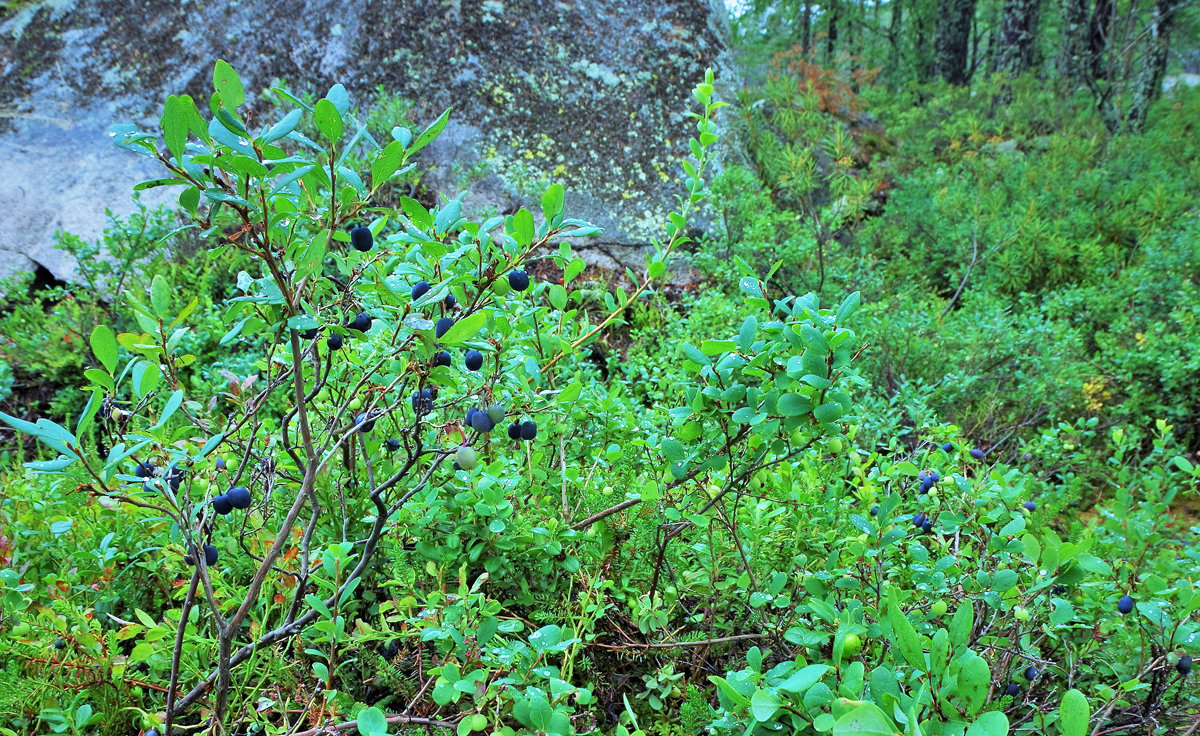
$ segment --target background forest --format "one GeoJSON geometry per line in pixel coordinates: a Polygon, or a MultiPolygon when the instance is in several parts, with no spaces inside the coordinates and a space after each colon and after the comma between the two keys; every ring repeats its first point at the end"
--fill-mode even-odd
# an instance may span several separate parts
{"type": "Polygon", "coordinates": [[[572,191],[550,181],[513,211],[467,211],[463,200],[428,197],[421,158],[454,113],[425,118],[388,90],[270,88],[249,115],[247,88],[234,66],[216,60],[205,97],[171,94],[156,126],[114,125],[114,143],[155,163],[178,204],[114,218],[100,243],[60,232],[58,246],[80,260],[77,281],[11,280],[0,313],[0,734],[570,734],[1099,735],[1200,733],[1200,688],[1191,662],[1200,652],[1200,135],[1200,13],[1181,0],[835,0],[830,6],[784,0],[734,4],[730,21],[738,85],[709,72],[677,106],[692,131],[660,238],[622,272],[587,264],[574,249],[601,229],[572,215],[572,191]]]}

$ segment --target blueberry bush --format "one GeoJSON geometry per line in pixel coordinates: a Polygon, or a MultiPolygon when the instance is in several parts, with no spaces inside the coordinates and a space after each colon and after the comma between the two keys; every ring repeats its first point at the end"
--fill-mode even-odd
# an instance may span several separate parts
{"type": "MultiPolygon", "coordinates": [[[[1050,131],[1006,127],[957,91],[940,90],[926,108],[884,107],[868,130],[859,114],[884,94],[860,73],[850,84],[790,52],[763,88],[746,88],[731,111],[714,98],[712,72],[695,86],[680,198],[643,265],[608,284],[594,278],[571,246],[600,232],[570,215],[570,196],[557,184],[540,191],[540,206],[501,215],[406,196],[422,178],[418,154],[446,127],[450,111],[422,126],[358,110],[340,84],[319,95],[272,89],[278,110],[250,117],[237,71],[217,61],[210,98],[168,97],[157,130],[114,127],[114,143],[157,163],[179,206],[113,223],[104,247],[118,258],[1,315],[0,396],[7,467],[0,475],[0,734],[188,734],[456,733],[648,736],[799,733],[837,736],[1188,733],[1200,707],[1191,663],[1200,649],[1194,400],[1194,182],[1188,175],[1141,196],[1169,156],[1191,172],[1195,141],[1171,144],[1200,99],[1153,111],[1146,136],[1097,143],[1103,120],[1080,113],[1051,120],[1044,95],[1023,92],[1013,104],[1050,131]],[[753,155],[711,176],[718,117],[737,113],[753,155]],[[660,287],[685,252],[702,284],[675,292],[660,287]],[[48,397],[19,404],[5,392],[44,373],[48,397]]],[[[86,257],[100,248],[65,235],[62,245],[86,257]]]]}

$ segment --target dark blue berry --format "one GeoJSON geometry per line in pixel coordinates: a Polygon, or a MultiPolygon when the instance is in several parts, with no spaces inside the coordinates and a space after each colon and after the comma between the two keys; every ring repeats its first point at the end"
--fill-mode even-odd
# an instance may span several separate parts
{"type": "Polygon", "coordinates": [[[425,281],[419,281],[412,287],[411,296],[414,301],[430,291],[431,285],[425,281]]]}
{"type": "Polygon", "coordinates": [[[369,314],[365,312],[362,312],[357,315],[353,321],[348,327],[356,331],[364,333],[370,329],[374,318],[369,314]]]}
{"type": "Polygon", "coordinates": [[[1025,509],[1031,512],[1036,511],[1037,506],[1035,502],[1031,501],[1028,501],[1023,504],[1025,509]]]}
{"type": "Polygon", "coordinates": [[[374,413],[370,416],[365,413],[358,415],[355,420],[355,424],[359,432],[368,432],[372,431],[375,425],[374,413]]]}
{"type": "Polygon", "coordinates": [[[510,439],[516,440],[520,440],[521,436],[521,425],[517,422],[513,422],[508,428],[507,432],[510,439]]]}
{"type": "Polygon", "coordinates": [[[450,317],[443,317],[438,319],[435,325],[435,333],[436,337],[441,337],[447,333],[455,323],[454,319],[450,317]]]}
{"type": "Polygon", "coordinates": [[[476,411],[471,417],[470,424],[472,428],[481,433],[491,432],[494,427],[494,423],[485,411],[476,411]]]}
{"type": "Polygon", "coordinates": [[[1118,612],[1123,615],[1132,612],[1134,608],[1134,599],[1130,596],[1126,595],[1119,599],[1118,604],[1118,612]]]}
{"type": "Polygon", "coordinates": [[[477,350],[472,349],[467,351],[465,355],[464,362],[465,367],[471,371],[477,371],[482,368],[484,360],[482,353],[477,350]]]}
{"type": "Polygon", "coordinates": [[[941,448],[944,451],[948,453],[953,451],[954,447],[952,443],[947,442],[942,445],[941,448]]]}
{"type": "Polygon", "coordinates": [[[352,245],[356,251],[365,252],[372,250],[373,245],[373,235],[369,228],[359,226],[352,229],[350,233],[352,245]]]}
{"type": "Polygon", "coordinates": [[[509,272],[508,277],[508,281],[511,288],[519,292],[525,291],[530,286],[530,280],[528,274],[522,270],[514,270],[509,272]]]}
{"type": "Polygon", "coordinates": [[[248,489],[242,486],[235,486],[227,491],[225,494],[233,508],[245,510],[249,508],[252,503],[252,498],[248,489]]]}
{"type": "Polygon", "coordinates": [[[873,516],[878,516],[879,509],[878,506],[873,506],[870,511],[870,515],[873,516]]]}
{"type": "Polygon", "coordinates": [[[212,498],[212,507],[219,515],[226,515],[232,512],[233,506],[226,494],[222,494],[212,498]]]}
{"type": "Polygon", "coordinates": [[[443,302],[447,309],[453,309],[457,304],[457,300],[455,296],[451,294],[446,296],[443,302]]]}
{"type": "Polygon", "coordinates": [[[326,344],[328,349],[332,351],[340,350],[344,344],[344,338],[339,334],[331,334],[327,339],[326,344]]]}
{"type": "Polygon", "coordinates": [[[1030,666],[1023,672],[1025,679],[1031,681],[1035,680],[1039,676],[1039,672],[1036,667],[1030,666]]]}
{"type": "MultiPolygon", "coordinates": [[[[207,544],[203,546],[205,561],[208,567],[214,566],[217,562],[219,557],[217,549],[211,545],[207,544]]],[[[189,554],[185,557],[185,562],[190,565],[196,565],[197,554],[195,547],[192,547],[189,554]]]]}
{"type": "Polygon", "coordinates": [[[385,443],[386,449],[390,452],[394,452],[400,449],[401,443],[399,439],[395,438],[387,439],[385,443]]]}
{"type": "Polygon", "coordinates": [[[985,453],[981,450],[977,448],[972,448],[969,452],[970,456],[976,460],[982,461],[985,457],[985,453]]]}
{"type": "Polygon", "coordinates": [[[1186,677],[1191,673],[1193,661],[1192,657],[1188,655],[1183,655],[1178,660],[1175,667],[1176,671],[1182,676],[1186,677]]]}
{"type": "Polygon", "coordinates": [[[134,475],[139,478],[149,478],[153,476],[154,472],[153,466],[147,463],[139,462],[134,469],[134,475]]]}
{"type": "Polygon", "coordinates": [[[535,422],[531,420],[521,423],[521,439],[525,441],[531,441],[537,437],[537,426],[535,422]]]}
{"type": "Polygon", "coordinates": [[[411,401],[412,407],[415,413],[419,416],[430,413],[433,407],[434,393],[430,388],[425,388],[417,392],[412,396],[411,401]]]}
{"type": "Polygon", "coordinates": [[[1011,697],[1016,697],[1020,695],[1021,690],[1019,684],[1014,682],[1008,684],[1004,690],[1004,694],[1011,697]]]}
{"type": "Polygon", "coordinates": [[[440,351],[435,354],[434,361],[434,365],[448,367],[452,366],[452,356],[447,351],[440,351]]]}
{"type": "Polygon", "coordinates": [[[923,523],[921,528],[924,534],[932,534],[934,526],[932,520],[926,519],[923,523]]]}

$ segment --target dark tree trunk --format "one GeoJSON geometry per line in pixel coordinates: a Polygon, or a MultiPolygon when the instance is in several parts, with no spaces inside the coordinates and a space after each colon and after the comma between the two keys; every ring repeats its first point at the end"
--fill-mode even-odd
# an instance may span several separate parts
{"type": "Polygon", "coordinates": [[[834,61],[835,49],[838,36],[838,26],[840,11],[840,4],[839,0],[832,0],[830,5],[829,12],[828,29],[826,43],[826,63],[831,67],[834,61]]]}
{"type": "Polygon", "coordinates": [[[889,26],[889,35],[892,48],[892,52],[891,56],[893,73],[899,70],[902,57],[901,48],[902,48],[903,8],[901,0],[893,0],[890,4],[890,10],[891,14],[889,26]]]}
{"type": "Polygon", "coordinates": [[[1144,59],[1135,82],[1127,125],[1132,132],[1141,132],[1144,127],[1149,105],[1159,97],[1168,57],[1170,36],[1174,26],[1176,11],[1181,0],[1156,0],[1153,8],[1148,31],[1149,37],[1144,59]]]}
{"type": "Polygon", "coordinates": [[[975,12],[976,0],[939,0],[935,40],[936,67],[939,77],[954,85],[963,85],[968,81],[967,68],[969,44],[972,22],[975,12]]]}
{"type": "Polygon", "coordinates": [[[928,7],[918,7],[914,8],[915,16],[915,37],[914,54],[917,64],[918,81],[924,83],[930,81],[934,73],[934,56],[928,52],[928,45],[930,20],[928,11],[928,7]]]}
{"type": "Polygon", "coordinates": [[[801,20],[802,26],[801,41],[802,50],[807,57],[811,49],[812,11],[812,4],[811,0],[804,0],[801,20]]]}
{"type": "Polygon", "coordinates": [[[1085,73],[1090,75],[1093,80],[1106,78],[1105,60],[1115,8],[1112,0],[1096,0],[1084,37],[1084,65],[1085,73]]]}
{"type": "Polygon", "coordinates": [[[1035,54],[1040,0],[1004,0],[997,63],[997,70],[1004,73],[1011,79],[1032,70],[1035,54]]]}
{"type": "Polygon", "coordinates": [[[1084,81],[1086,49],[1089,29],[1088,20],[1088,0],[1061,0],[1062,22],[1062,38],[1057,63],[1059,74],[1074,88],[1084,81]]]}

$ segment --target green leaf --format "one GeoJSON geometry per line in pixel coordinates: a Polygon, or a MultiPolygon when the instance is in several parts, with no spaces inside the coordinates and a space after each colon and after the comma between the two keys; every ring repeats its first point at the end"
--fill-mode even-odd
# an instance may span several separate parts
{"type": "Polygon", "coordinates": [[[976,714],[985,702],[991,679],[990,669],[986,661],[977,655],[971,654],[963,660],[958,677],[958,692],[965,702],[968,715],[976,714]]]}
{"type": "Polygon", "coordinates": [[[535,227],[532,214],[526,208],[522,208],[512,217],[512,235],[522,249],[527,248],[532,244],[535,235],[535,227]]]}
{"type": "Polygon", "coordinates": [[[888,618],[898,645],[905,660],[918,671],[925,672],[927,668],[923,649],[916,631],[899,606],[894,589],[889,589],[888,618]]]}
{"type": "Polygon", "coordinates": [[[117,364],[119,352],[118,344],[113,330],[105,325],[98,325],[93,329],[90,339],[92,351],[111,376],[114,372],[117,364]]]}
{"type": "Polygon", "coordinates": [[[483,312],[478,312],[458,321],[439,340],[446,345],[456,345],[472,338],[480,331],[486,322],[488,316],[483,312]]]}
{"type": "Polygon", "coordinates": [[[554,284],[551,288],[548,294],[549,301],[554,308],[560,310],[564,310],[567,304],[568,296],[566,290],[562,285],[554,284]]]}
{"type": "Polygon", "coordinates": [[[754,718],[761,722],[769,722],[782,704],[782,703],[776,695],[764,690],[756,690],[751,698],[751,712],[754,718]]]}
{"type": "Polygon", "coordinates": [[[244,104],[245,100],[244,88],[234,68],[224,60],[217,60],[214,67],[213,78],[214,89],[220,94],[222,104],[231,108],[235,108],[244,104]]]}
{"type": "Polygon", "coordinates": [[[426,230],[432,227],[433,223],[433,218],[428,211],[420,202],[408,197],[401,197],[400,200],[401,207],[411,222],[417,227],[426,230]]]}
{"type": "Polygon", "coordinates": [[[1018,516],[1006,524],[999,532],[999,536],[1006,537],[1016,536],[1024,531],[1026,527],[1025,518],[1018,516]]]}
{"type": "Polygon", "coordinates": [[[1059,720],[1063,736],[1086,736],[1090,722],[1090,709],[1088,701],[1085,695],[1077,689],[1071,689],[1063,695],[1059,710],[1059,720]]]}
{"type": "Polygon", "coordinates": [[[949,630],[951,645],[957,650],[969,644],[969,638],[974,626],[974,614],[973,605],[970,599],[966,599],[959,606],[952,619],[949,630]]]}
{"type": "Polygon", "coordinates": [[[568,284],[578,276],[586,267],[586,263],[580,258],[575,258],[568,264],[564,270],[564,284],[568,284]]]}
{"type": "Polygon", "coordinates": [[[777,404],[777,409],[779,414],[786,417],[804,415],[813,409],[812,402],[810,398],[801,394],[790,393],[780,397],[777,404]]]}
{"type": "Polygon", "coordinates": [[[447,232],[461,218],[462,200],[459,198],[448,202],[438,210],[434,222],[435,231],[439,236],[447,232]]]}
{"type": "Polygon", "coordinates": [[[296,262],[296,272],[297,278],[303,278],[317,273],[322,267],[327,250],[327,246],[330,233],[329,229],[324,229],[313,237],[300,254],[296,262]]]}
{"type": "Polygon", "coordinates": [[[199,458],[204,458],[216,448],[223,440],[225,435],[223,433],[219,433],[209,438],[198,455],[199,458]]]}
{"type": "Polygon", "coordinates": [[[357,730],[360,736],[385,736],[388,731],[388,724],[385,716],[379,708],[373,706],[360,712],[357,717],[357,730]]]}
{"type": "Polygon", "coordinates": [[[306,602],[316,611],[321,614],[325,619],[332,619],[332,614],[330,610],[322,599],[313,594],[308,594],[305,598],[306,602]]]}
{"type": "Polygon", "coordinates": [[[551,185],[543,196],[541,204],[546,222],[553,222],[555,218],[562,214],[564,203],[564,190],[562,185],[556,183],[551,185]]]}
{"type": "Polygon", "coordinates": [[[434,123],[427,127],[417,138],[408,150],[408,155],[410,156],[424,147],[434,140],[443,131],[447,124],[451,108],[447,108],[434,123]]]}
{"type": "Polygon", "coordinates": [[[736,705],[745,706],[750,706],[750,700],[745,696],[736,690],[726,679],[716,676],[708,676],[708,679],[716,685],[720,693],[724,695],[736,705]]]}
{"type": "Polygon", "coordinates": [[[76,462],[77,458],[65,456],[61,456],[55,460],[45,461],[38,461],[23,463],[25,467],[40,473],[53,473],[60,472],[76,462]]]}
{"type": "MultiPolygon", "coordinates": [[[[94,419],[105,397],[105,393],[98,391],[90,391],[90,397],[76,425],[75,436],[85,436],[88,429],[93,425],[94,419]]],[[[112,380],[108,375],[96,369],[88,369],[90,373],[101,375],[109,384],[107,391],[113,391],[112,380]]]]}
{"type": "Polygon", "coordinates": [[[861,293],[856,291],[845,298],[837,310],[835,319],[837,324],[839,325],[857,310],[861,302],[861,293]]]}
{"type": "Polygon", "coordinates": [[[398,141],[392,141],[382,150],[371,168],[372,180],[372,186],[377,189],[398,170],[405,158],[404,146],[398,141]]]}
{"type": "Polygon", "coordinates": [[[1007,736],[1009,728],[1007,717],[1000,711],[992,711],[983,714],[967,729],[966,736],[1007,736]]]}
{"type": "Polygon", "coordinates": [[[296,127],[302,118],[303,114],[301,110],[297,109],[291,111],[286,115],[277,123],[271,126],[262,137],[262,144],[270,144],[290,134],[296,127]]]}
{"type": "Polygon", "coordinates": [[[778,685],[778,688],[784,692],[801,695],[818,682],[832,668],[828,665],[809,665],[794,673],[786,680],[778,685]]]}
{"type": "Polygon", "coordinates": [[[160,274],[156,274],[153,278],[151,284],[151,304],[156,316],[162,319],[166,319],[169,315],[171,287],[164,276],[160,274]]]}
{"type": "Polygon", "coordinates": [[[350,100],[348,92],[341,83],[333,84],[325,97],[333,104],[340,114],[345,115],[349,110],[350,100]]]}
{"type": "Polygon", "coordinates": [[[183,401],[184,395],[183,390],[176,390],[168,400],[160,416],[158,423],[151,427],[151,431],[157,429],[165,425],[170,418],[181,405],[183,401]]]}
{"type": "Polygon", "coordinates": [[[82,731],[91,719],[93,710],[90,704],[82,704],[76,711],[74,715],[75,725],[77,731],[82,731]]]}
{"type": "Polygon", "coordinates": [[[829,354],[829,347],[822,332],[808,324],[804,324],[800,326],[799,334],[801,341],[805,348],[823,357],[829,354]]]}
{"type": "Polygon", "coordinates": [[[845,412],[844,408],[836,402],[827,402],[813,409],[813,416],[818,422],[827,423],[833,422],[842,417],[845,412]]]}
{"type": "Polygon", "coordinates": [[[724,353],[736,351],[737,346],[733,341],[725,340],[704,340],[701,345],[701,351],[703,355],[708,356],[720,355],[724,353]]]}
{"type": "Polygon", "coordinates": [[[859,704],[855,709],[844,715],[835,722],[833,729],[833,736],[894,736],[896,729],[884,713],[875,705],[863,702],[859,704]]]}
{"type": "Polygon", "coordinates": [[[169,95],[164,105],[164,112],[160,119],[160,125],[163,131],[164,140],[170,153],[177,159],[181,157],[185,149],[189,128],[189,120],[185,104],[179,96],[169,95]]]}
{"type": "Polygon", "coordinates": [[[318,129],[331,142],[336,141],[342,136],[344,125],[340,114],[332,102],[323,98],[316,103],[314,110],[314,121],[318,129]]]}

